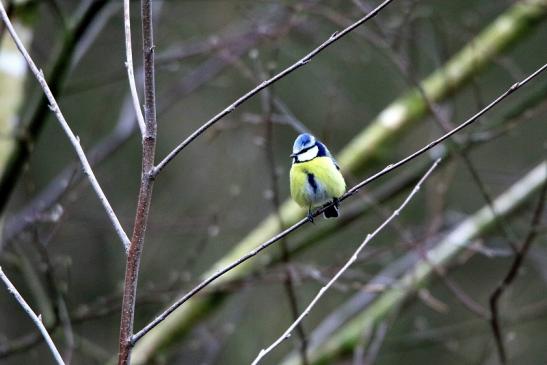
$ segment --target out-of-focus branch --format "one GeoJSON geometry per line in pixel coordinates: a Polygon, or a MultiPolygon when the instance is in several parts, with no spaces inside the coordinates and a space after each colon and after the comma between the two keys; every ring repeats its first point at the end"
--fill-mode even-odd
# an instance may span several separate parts
{"type": "MultiPolygon", "coordinates": [[[[0,279],[3,281],[11,295],[13,295],[19,304],[35,324],[41,333],[45,340],[47,344],[50,351],[58,364],[64,365],[64,362],[60,354],[48,333],[41,320],[41,316],[37,316],[19,293],[15,287],[10,281],[4,273],[0,266],[0,279]]],[[[3,10],[3,5],[0,3],[1,10],[3,10]]],[[[5,25],[9,28],[9,25],[5,25]]]]}
{"type": "MultiPolygon", "coordinates": [[[[68,319],[72,325],[78,325],[111,316],[116,315],[120,312],[122,297],[118,291],[112,294],[98,297],[91,302],[83,303],[70,312],[68,319]]],[[[0,341],[0,359],[5,359],[11,356],[25,352],[42,343],[43,339],[39,333],[31,332],[13,339],[0,341]]],[[[165,302],[165,296],[170,296],[178,290],[177,282],[169,284],[167,288],[159,290],[143,291],[139,296],[137,303],[141,305],[152,304],[158,305],[165,302]]],[[[50,334],[60,329],[63,321],[59,320],[51,324],[43,323],[50,334]]]]}
{"type": "Polygon", "coordinates": [[[12,38],[16,44],[19,50],[23,55],[32,72],[40,84],[50,104],[50,108],[54,113],[62,128],[68,137],[75,150],[82,165],[83,169],[105,210],[126,251],[128,250],[130,242],[112,208],[101,188],[93,172],[85,154],[80,144],[79,138],[75,136],[65,119],[45,79],[42,71],[37,68],[20,39],[18,37],[5,11],[3,4],[0,2],[0,14],[5,25],[12,38]]]}
{"type": "Polygon", "coordinates": [[[371,233],[367,235],[366,239],[361,243],[347,262],[342,267],[331,279],[327,284],[320,289],[318,293],[298,318],[282,335],[267,348],[261,350],[259,354],[252,363],[252,365],[259,364],[260,360],[275,348],[284,340],[289,337],[294,328],[307,316],[318,301],[334,283],[357,259],[360,253],[371,240],[394,219],[399,216],[401,212],[420,189],[422,184],[437,166],[440,160],[437,160],[421,179],[400,206],[375,230],[371,233]]]}
{"type": "Polygon", "coordinates": [[[515,253],[513,261],[509,270],[503,279],[491,294],[489,302],[490,306],[490,322],[495,340],[499,358],[502,364],[507,364],[507,357],[498,312],[499,299],[516,278],[531,245],[538,233],[537,229],[540,222],[545,204],[547,189],[547,183],[544,183],[540,193],[536,207],[534,211],[528,232],[522,243],[515,253]]]}
{"type": "MultiPolygon", "coordinates": [[[[5,26],[3,22],[0,22],[0,195],[0,202],[4,198],[1,187],[1,183],[3,174],[9,164],[13,152],[16,146],[18,136],[17,125],[18,120],[17,115],[24,96],[24,87],[27,74],[27,69],[25,61],[10,38],[6,37],[5,26]]],[[[15,19],[15,23],[21,39],[28,46],[31,42],[33,33],[31,27],[27,25],[19,19],[15,19]]],[[[11,17],[14,12],[15,4],[13,1],[9,1],[6,6],[6,13],[11,17]]]]}
{"type": "MultiPolygon", "coordinates": [[[[425,261],[419,262],[399,279],[391,284],[391,288],[385,291],[373,301],[355,312],[355,317],[345,323],[336,331],[322,341],[310,344],[310,359],[312,364],[328,363],[353,347],[357,342],[363,329],[376,323],[383,318],[394,308],[426,284],[428,279],[434,275],[434,266],[443,266],[450,262],[458,253],[470,246],[474,239],[492,230],[495,218],[490,208],[485,206],[451,230],[431,249],[427,251],[429,262],[425,261]]],[[[542,162],[504,192],[494,200],[494,206],[498,215],[508,216],[529,199],[547,180],[547,162],[542,162]]],[[[283,361],[281,365],[298,365],[298,357],[291,355],[283,361]]]]}
{"type": "MultiPolygon", "coordinates": [[[[275,95],[272,95],[272,107],[276,109],[284,119],[279,124],[287,124],[292,128],[298,133],[311,133],[311,131],[299,120],[296,117],[289,109],[285,102],[275,95]]],[[[254,82],[259,82],[260,80],[256,76],[245,63],[240,60],[238,60],[235,64],[244,76],[254,82]]],[[[262,123],[264,118],[262,116],[258,116],[255,120],[248,118],[251,123],[262,123]]],[[[273,123],[276,119],[274,114],[272,112],[268,120],[273,123]]],[[[267,88],[263,91],[266,92],[267,88]]]]}
{"type": "MultiPolygon", "coordinates": [[[[9,154],[7,163],[0,173],[0,212],[3,211],[30,155],[32,151],[32,147],[36,142],[44,125],[49,108],[48,99],[44,96],[39,96],[37,103],[33,103],[28,107],[32,110],[29,120],[22,123],[15,140],[15,145],[11,150],[9,154]]],[[[86,3],[86,7],[82,13],[74,22],[73,27],[65,32],[60,50],[55,59],[52,69],[49,73],[47,82],[51,89],[53,95],[57,95],[63,86],[65,78],[70,68],[72,58],[77,49],[79,43],[82,38],[86,36],[88,29],[95,18],[108,2],[107,0],[97,0],[86,3]]]]}
{"type": "MultiPolygon", "coordinates": [[[[11,17],[14,7],[14,2],[11,0],[7,0],[6,9],[6,13],[11,17]]],[[[2,23],[0,23],[0,45],[2,44],[2,40],[4,35],[5,29],[5,25],[2,23]]],[[[0,46],[0,48],[0,53],[2,50],[0,46]]]]}
{"type": "Polygon", "coordinates": [[[155,177],[171,161],[188,145],[210,127],[221,119],[235,110],[239,106],[265,88],[280,80],[311,61],[319,53],[376,15],[393,0],[385,0],[372,11],[362,18],[339,32],[335,32],[332,36],[301,59],[292,65],[277,74],[271,78],[261,83],[241,97],[205,123],[182,142],[165,157],[155,168],[153,174],[155,177]]]}
{"type": "MultiPolygon", "coordinates": [[[[43,217],[45,212],[49,211],[58,202],[62,199],[65,193],[82,181],[84,175],[77,171],[77,164],[72,163],[67,166],[35,197],[24,207],[14,215],[7,217],[0,246],[0,252],[16,237],[31,226],[39,221],[43,217]]],[[[113,130],[93,147],[87,151],[88,160],[92,167],[96,167],[119,148],[122,144],[128,140],[133,133],[135,126],[134,110],[132,105],[131,96],[127,96],[122,104],[119,118],[117,123],[113,130]]]]}

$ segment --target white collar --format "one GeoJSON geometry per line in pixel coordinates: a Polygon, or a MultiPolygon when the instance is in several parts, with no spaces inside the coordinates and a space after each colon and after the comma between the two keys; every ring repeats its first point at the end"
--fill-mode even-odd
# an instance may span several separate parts
{"type": "Polygon", "coordinates": [[[298,154],[296,157],[297,162],[304,162],[309,161],[318,156],[319,150],[317,146],[315,146],[311,148],[302,153],[298,154]]]}

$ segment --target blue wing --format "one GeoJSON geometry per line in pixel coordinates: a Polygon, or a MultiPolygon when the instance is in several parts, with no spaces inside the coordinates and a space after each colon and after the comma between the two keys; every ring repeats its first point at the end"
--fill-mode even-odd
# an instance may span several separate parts
{"type": "Polygon", "coordinates": [[[338,170],[340,170],[339,164],[330,152],[326,146],[322,143],[318,141],[317,141],[316,145],[317,144],[319,148],[319,152],[318,156],[327,156],[331,159],[338,170]]]}

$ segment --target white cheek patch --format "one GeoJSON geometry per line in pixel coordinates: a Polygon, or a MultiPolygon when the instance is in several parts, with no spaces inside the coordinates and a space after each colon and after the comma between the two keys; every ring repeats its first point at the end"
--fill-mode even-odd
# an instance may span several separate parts
{"type": "Polygon", "coordinates": [[[304,152],[302,153],[297,155],[297,161],[299,162],[303,162],[311,160],[317,157],[319,150],[317,146],[315,146],[304,152]]]}

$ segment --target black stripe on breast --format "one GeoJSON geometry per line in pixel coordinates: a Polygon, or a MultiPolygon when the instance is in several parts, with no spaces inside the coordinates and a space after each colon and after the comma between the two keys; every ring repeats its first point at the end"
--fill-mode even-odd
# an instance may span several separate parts
{"type": "Polygon", "coordinates": [[[314,193],[317,193],[317,187],[318,189],[317,183],[313,174],[306,171],[307,176],[307,180],[309,184],[312,188],[314,193]]]}

